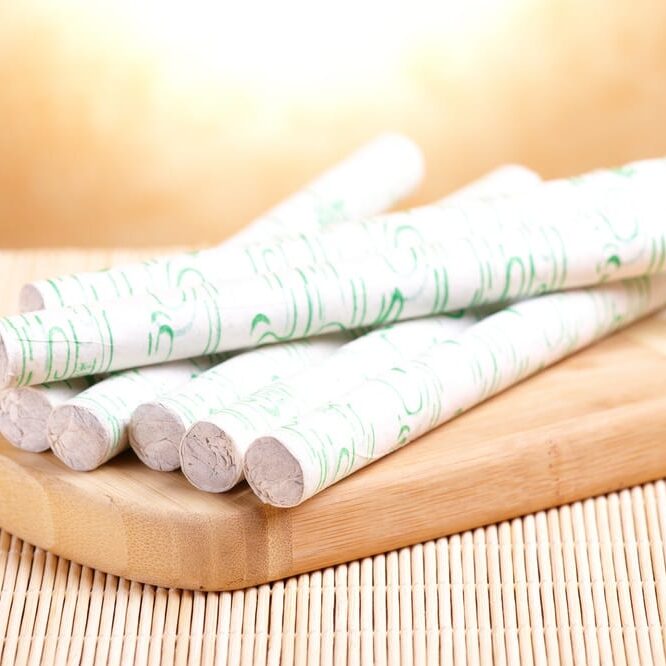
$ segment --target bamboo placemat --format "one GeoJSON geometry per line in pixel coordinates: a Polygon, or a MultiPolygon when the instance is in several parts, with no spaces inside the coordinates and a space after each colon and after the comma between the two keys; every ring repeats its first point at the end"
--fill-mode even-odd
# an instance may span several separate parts
{"type": "Polygon", "coordinates": [[[0,537],[2,664],[162,664],[358,664],[521,663],[526,664],[665,663],[666,577],[664,538],[666,531],[666,483],[661,481],[555,509],[263,586],[234,592],[206,593],[172,590],[129,582],[58,558],[3,532],[0,537]]]}
{"type": "MultiPolygon", "coordinates": [[[[0,531],[0,665],[28,664],[239,664],[394,664],[483,663],[514,664],[666,663],[664,644],[666,636],[666,483],[661,481],[468,532],[267,585],[234,592],[206,593],[163,589],[124,580],[57,557],[0,531]]],[[[8,279],[0,285],[0,311],[8,312],[16,308],[16,285],[11,278],[21,275],[43,276],[96,267],[153,253],[105,251],[0,252],[0,263],[8,279]]]]}

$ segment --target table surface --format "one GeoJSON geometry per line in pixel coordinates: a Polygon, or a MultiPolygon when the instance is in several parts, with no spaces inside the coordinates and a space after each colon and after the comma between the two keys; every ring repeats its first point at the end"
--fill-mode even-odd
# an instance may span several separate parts
{"type": "Polygon", "coordinates": [[[666,483],[660,481],[377,556],[242,591],[210,593],[173,590],[135,583],[68,562],[2,532],[0,536],[0,622],[2,663],[177,664],[444,663],[663,663],[666,616],[666,573],[664,543],[666,532],[666,483]]]}
{"type": "MultiPolygon", "coordinates": [[[[191,592],[138,584],[73,563],[30,545],[4,531],[0,532],[0,663],[179,663],[183,664],[340,663],[554,663],[664,663],[666,629],[666,485],[662,480],[459,534],[261,586],[233,592],[191,592]]],[[[22,264],[27,260],[67,266],[72,257],[17,253],[8,258],[22,264]]],[[[119,257],[108,252],[86,254],[90,267],[119,257]]]]}

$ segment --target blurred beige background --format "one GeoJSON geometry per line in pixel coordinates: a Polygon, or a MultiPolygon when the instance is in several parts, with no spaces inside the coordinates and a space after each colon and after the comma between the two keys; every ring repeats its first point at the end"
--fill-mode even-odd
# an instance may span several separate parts
{"type": "Polygon", "coordinates": [[[524,163],[551,177],[666,153],[666,3],[662,0],[487,0],[395,3],[239,2],[101,2],[24,0],[0,3],[0,246],[184,244],[214,241],[227,235],[365,140],[386,129],[405,131],[425,147],[428,179],[412,203],[437,197],[506,160],[524,163]]]}

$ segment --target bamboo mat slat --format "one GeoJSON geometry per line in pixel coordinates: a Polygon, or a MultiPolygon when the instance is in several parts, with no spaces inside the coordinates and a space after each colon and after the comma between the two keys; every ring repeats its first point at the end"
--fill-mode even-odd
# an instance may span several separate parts
{"type": "MultiPolygon", "coordinates": [[[[167,589],[135,583],[61,559],[0,530],[0,666],[19,664],[277,664],[535,664],[666,664],[666,482],[659,481],[584,501],[266,585],[233,592],[205,593],[167,589]]],[[[3,253],[4,266],[24,274],[29,263],[35,263],[30,273],[47,275],[75,268],[85,269],[152,254],[147,252],[95,251],[3,253]]],[[[5,313],[16,308],[15,293],[0,289],[0,306],[5,313]]]]}
{"type": "Polygon", "coordinates": [[[527,664],[665,664],[666,616],[666,482],[656,482],[357,561],[263,586],[232,592],[209,593],[163,589],[119,579],[53,556],[2,531],[0,535],[0,596],[1,664],[317,664],[527,664]]]}

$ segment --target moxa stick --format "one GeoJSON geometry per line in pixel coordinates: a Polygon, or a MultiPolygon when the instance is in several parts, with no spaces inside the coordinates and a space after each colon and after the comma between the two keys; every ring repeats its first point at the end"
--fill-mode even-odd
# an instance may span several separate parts
{"type": "Polygon", "coordinates": [[[401,363],[339,397],[260,437],[250,446],[245,458],[245,474],[253,490],[262,501],[280,507],[294,506],[334,483],[521,380],[666,304],[666,276],[657,276],[539,297],[518,303],[483,320],[450,342],[434,346],[422,354],[401,363]]]}
{"type": "Polygon", "coordinates": [[[0,392],[0,432],[12,445],[30,452],[42,452],[50,447],[47,436],[47,420],[53,409],[69,400],[94,384],[93,378],[83,377],[53,383],[21,388],[10,388],[0,392]]]}
{"type": "Polygon", "coordinates": [[[198,421],[190,427],[182,440],[180,450],[182,472],[195,487],[211,492],[222,492],[230,489],[243,478],[243,461],[246,450],[258,435],[292,419],[300,413],[352,387],[402,359],[406,355],[413,354],[462,331],[476,320],[474,316],[463,315],[458,317],[441,316],[404,322],[371,332],[343,346],[331,356],[292,377],[266,385],[255,392],[198,421]]]}
{"type": "Polygon", "coordinates": [[[99,272],[76,274],[28,284],[22,291],[22,311],[32,311],[45,306],[54,307],[98,300],[103,296],[120,297],[131,294],[154,288],[191,285],[205,281],[215,283],[322,261],[337,261],[363,255],[370,249],[413,244],[419,236],[412,223],[413,216],[419,225],[435,225],[429,232],[436,238],[448,238],[459,222],[466,231],[468,227],[467,217],[448,212],[448,224],[443,228],[440,222],[441,212],[438,207],[443,202],[453,203],[471,195],[485,197],[526,191],[540,182],[539,176],[528,169],[515,165],[509,165],[495,170],[434,206],[423,207],[410,212],[336,223],[318,230],[275,238],[270,236],[225,243],[209,250],[178,256],[178,261],[191,263],[180,274],[175,263],[161,259],[99,272]],[[150,271],[150,282],[146,282],[146,271],[150,271]],[[127,289],[117,287],[121,279],[127,289]],[[110,280],[113,284],[113,291],[107,286],[110,280]]]}
{"type": "MultiPolygon", "coordinates": [[[[404,137],[389,135],[372,142],[317,180],[308,188],[295,195],[237,235],[238,239],[293,230],[324,227],[351,214],[368,214],[393,203],[395,199],[414,187],[421,176],[421,159],[418,149],[404,137]],[[359,189],[367,180],[368,190],[359,189]],[[386,176],[385,181],[378,180],[382,173],[386,176]]],[[[216,268],[220,263],[215,259],[222,246],[207,252],[182,255],[165,261],[158,260],[123,268],[36,283],[25,288],[22,294],[22,306],[25,311],[68,301],[78,302],[139,291],[151,284],[142,285],[142,278],[158,280],[162,270],[166,285],[192,273],[196,266],[209,259],[216,268]]],[[[34,405],[37,396],[41,390],[21,392],[22,400],[34,405]]],[[[19,398],[15,395],[12,399],[12,413],[17,414],[16,402],[19,398]]],[[[11,431],[16,438],[20,432],[15,425],[11,431]]]]}
{"type": "Polygon", "coordinates": [[[127,448],[128,444],[127,429],[133,410],[149,396],[154,397],[163,391],[169,391],[183,384],[221,360],[219,356],[178,361],[148,368],[134,369],[113,375],[99,382],[53,409],[47,421],[48,439],[53,452],[67,466],[78,471],[88,471],[96,468],[127,448]]]}
{"type": "MultiPolygon", "coordinates": [[[[527,222],[531,225],[553,222],[560,226],[570,221],[575,224],[578,219],[579,197],[589,197],[592,201],[581,204],[583,213],[596,200],[601,200],[605,195],[616,196],[613,191],[626,185],[625,171],[594,172],[579,179],[552,181],[537,188],[536,174],[526,173],[519,167],[508,167],[488,175],[473,190],[477,204],[465,191],[425,206],[340,224],[319,234],[300,234],[296,236],[265,240],[238,247],[229,248],[223,264],[226,272],[238,278],[269,272],[279,272],[291,268],[324,263],[336,264],[354,260],[372,253],[385,253],[400,249],[409,250],[417,245],[448,244],[473,232],[489,231],[502,234],[507,226],[515,231],[527,222]],[[512,193],[499,193],[499,186],[512,181],[517,189],[512,193]],[[502,202],[508,195],[512,200],[502,202]]],[[[661,181],[648,179],[657,163],[662,169],[662,178],[666,178],[666,162],[659,160],[630,166],[659,188],[661,181]]]]}
{"type": "Polygon", "coordinates": [[[234,274],[225,266],[224,259],[233,246],[275,236],[304,232],[316,233],[342,221],[375,214],[387,209],[409,194],[420,184],[423,174],[423,158],[420,148],[408,138],[397,134],[386,134],[366,144],[343,161],[254,221],[222,245],[205,250],[174,255],[112,268],[105,271],[85,272],[32,282],[22,288],[19,298],[20,309],[24,312],[124,297],[155,289],[190,287],[207,281],[233,278],[234,274]]]}
{"type": "MultiPolygon", "coordinates": [[[[523,167],[506,166],[492,172],[458,192],[430,205],[404,211],[341,223],[318,233],[302,233],[291,236],[265,239],[242,245],[227,246],[219,255],[217,282],[222,281],[225,277],[244,278],[313,264],[346,262],[372,253],[412,247],[419,244],[437,242],[449,242],[453,236],[470,233],[470,221],[476,229],[497,226],[501,221],[482,208],[479,214],[466,208],[459,210],[456,205],[473,199],[485,199],[526,192],[536,187],[540,180],[538,175],[523,167]]],[[[213,282],[213,269],[207,272],[213,282]]]]}
{"type": "Polygon", "coordinates": [[[286,271],[186,290],[172,290],[108,302],[0,318],[0,387],[21,386],[318,335],[473,307],[544,293],[655,273],[664,270],[666,259],[666,201],[658,175],[666,174],[666,160],[633,166],[615,174],[594,174],[564,184],[542,185],[536,197],[528,193],[505,198],[466,202],[448,208],[512,220],[510,224],[480,225],[470,219],[468,233],[453,234],[449,243],[429,242],[370,255],[352,262],[322,263],[286,271]]]}
{"type": "Polygon", "coordinates": [[[133,412],[129,429],[129,441],[137,456],[150,468],[162,471],[171,471],[180,467],[179,448],[181,440],[187,429],[200,417],[232,403],[262,386],[278,379],[287,377],[332,354],[343,344],[353,338],[348,332],[260,348],[241,353],[210,369],[173,391],[163,394],[155,400],[142,402],[133,412]]]}
{"type": "MultiPolygon", "coordinates": [[[[240,355],[204,373],[172,394],[162,395],[158,401],[144,403],[138,407],[133,415],[129,432],[130,444],[141,460],[149,467],[163,471],[169,471],[179,468],[179,446],[185,431],[198,420],[221,409],[273,380],[286,377],[300,369],[304,363],[314,362],[322,347],[300,341],[280,347],[250,351],[240,355]]],[[[539,176],[528,169],[515,165],[506,165],[495,170],[448,198],[453,199],[465,196],[479,196],[522,191],[535,186],[540,180],[539,176]]]]}

